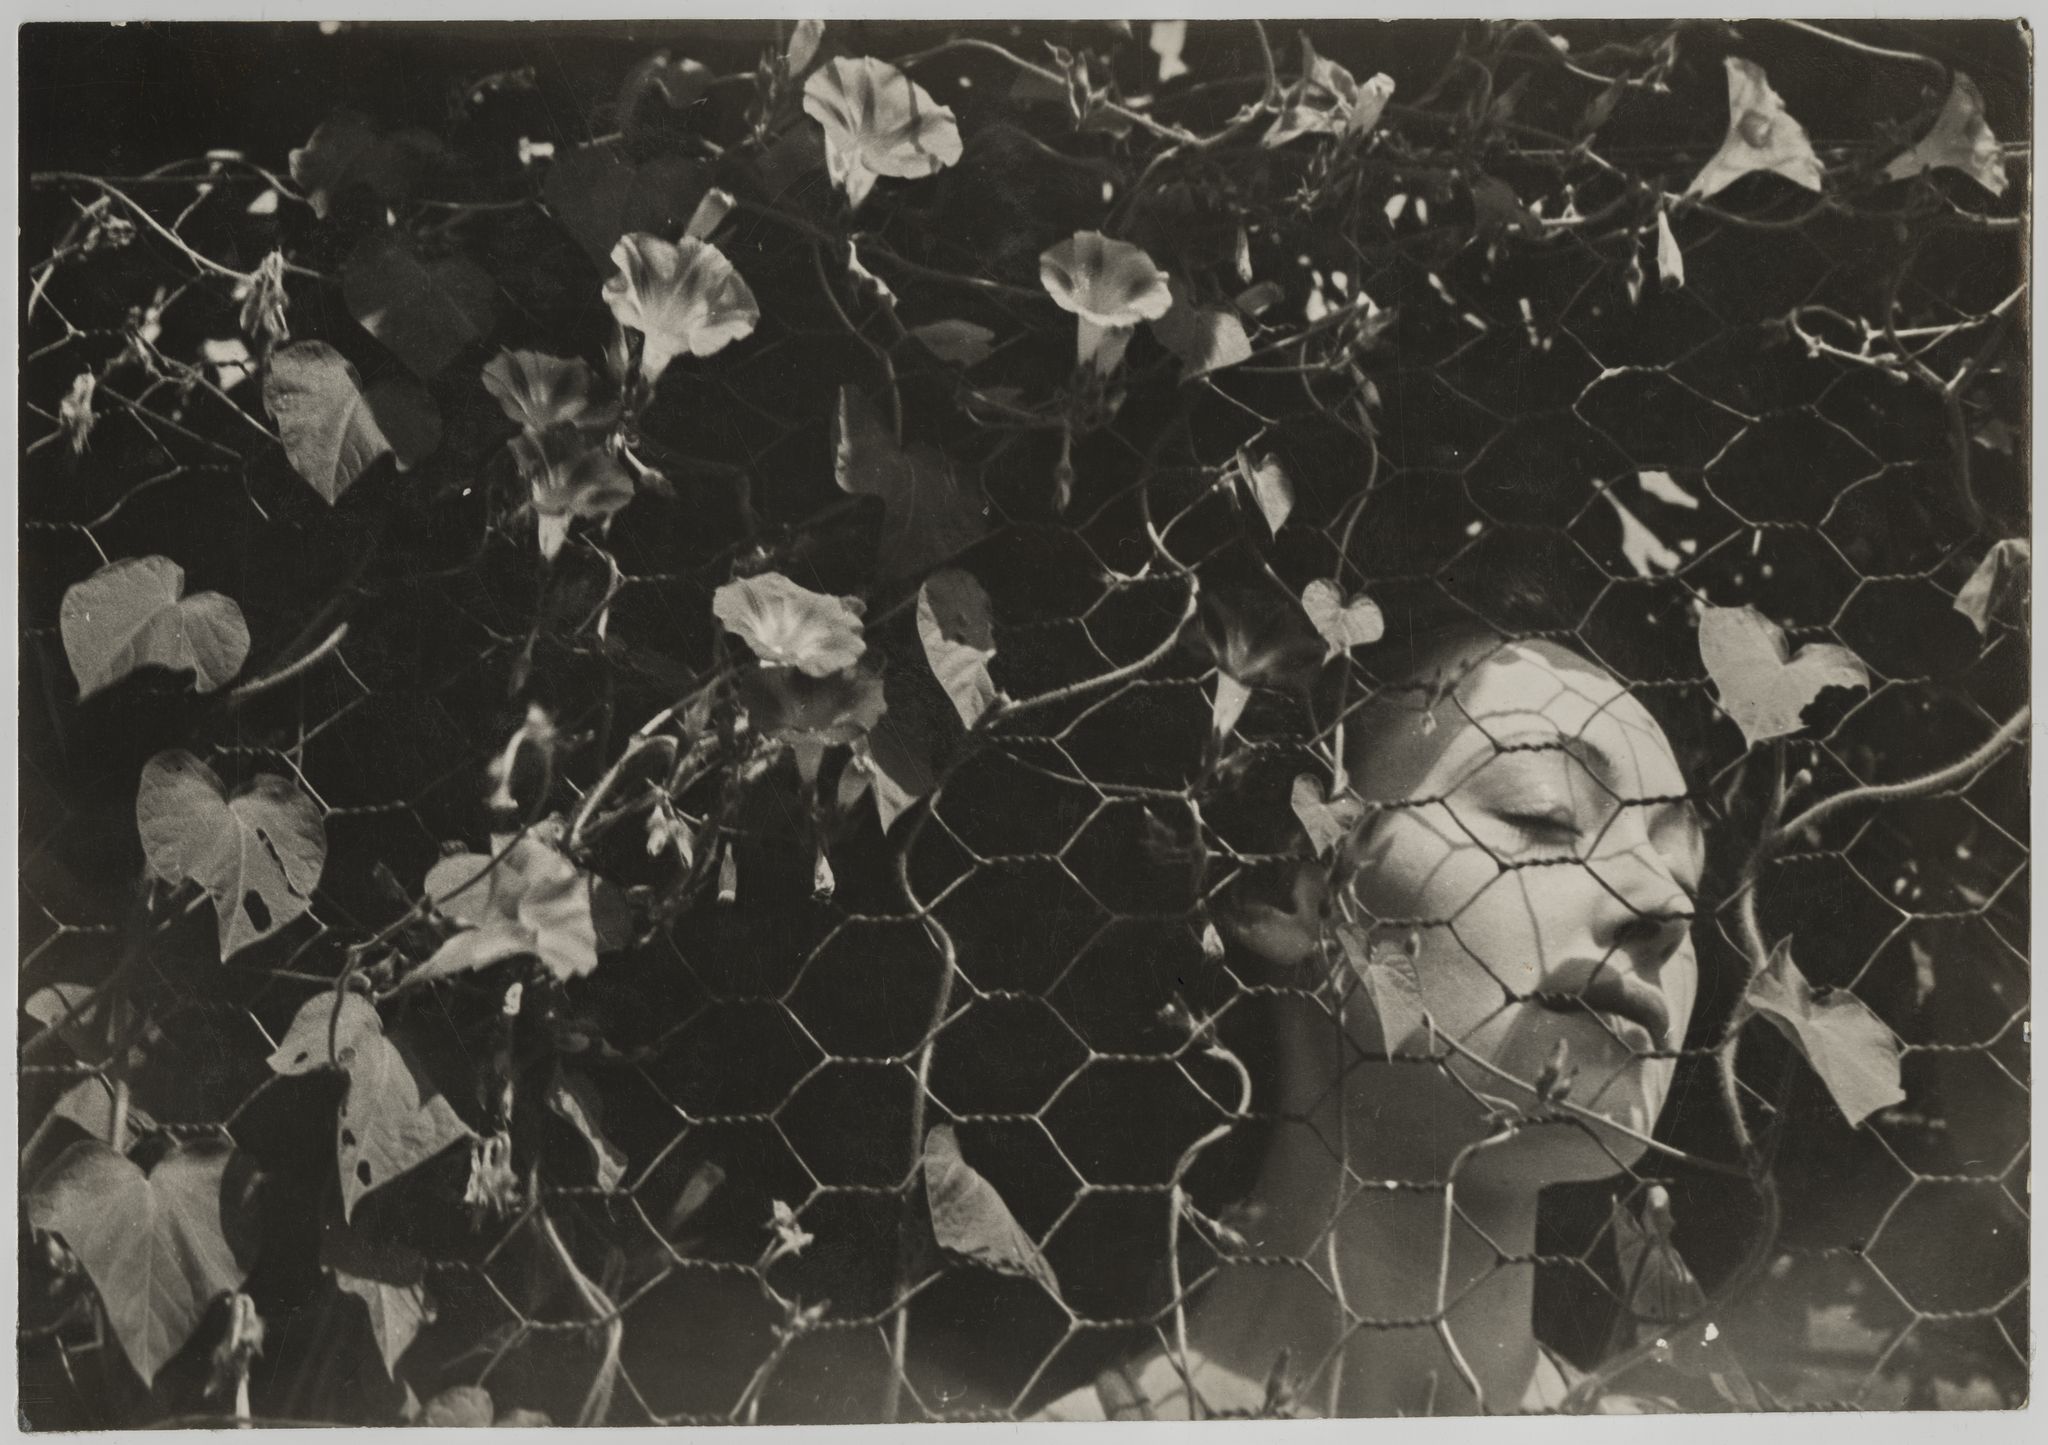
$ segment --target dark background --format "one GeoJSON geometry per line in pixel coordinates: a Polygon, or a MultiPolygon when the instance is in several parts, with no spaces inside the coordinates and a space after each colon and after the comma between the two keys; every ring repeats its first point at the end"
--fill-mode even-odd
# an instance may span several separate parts
{"type": "MultiPolygon", "coordinates": [[[[1450,512],[1437,495],[1398,510],[1474,450],[1474,426],[1515,433],[1495,454],[1584,458],[1603,445],[1561,410],[1600,362],[1664,369],[1764,420],[1736,445],[1670,387],[1612,388],[1599,419],[1634,463],[1712,468],[1717,501],[1792,524],[1770,534],[1776,581],[1738,569],[1713,575],[1716,602],[1749,601],[1809,628],[1828,623],[1895,685],[1825,734],[1832,754],[1862,776],[1901,777],[1964,752],[2026,689],[2024,651],[2011,635],[1984,661],[1947,602],[1984,547],[1943,502],[1941,417],[1864,374],[1789,361],[1764,324],[1798,300],[1821,296],[1867,312],[1887,258],[1880,227],[1826,219],[1799,236],[1688,232],[1690,291],[1573,323],[1582,346],[1534,360],[1497,347],[1439,366],[1430,335],[1408,333],[1387,372],[1386,449],[1399,468],[1377,564],[1401,572],[1471,517],[1538,516],[1555,498],[1518,496],[1496,469],[1472,469],[1450,512]],[[1450,395],[1485,398],[1498,415],[1482,420],[1450,395]]],[[[2003,844],[1953,799],[1914,804],[1779,865],[1764,892],[1767,933],[1798,930],[1809,975],[1856,989],[1911,1042],[1984,1047],[1910,1056],[1911,1117],[1850,1134],[1809,1084],[1792,1094],[1784,1261],[1743,1319],[1745,1357],[1786,1396],[1921,1405],[1955,1403],[1982,1380],[2007,1400],[2022,1389],[2025,1302],[2010,1180],[2025,1177],[2025,1058],[2017,1045],[2025,992],[2025,759],[2014,755],[1970,791],[1970,805],[2005,830],[2003,844]],[[1893,901],[1901,869],[1933,893],[1904,911],[1893,901]],[[1921,990],[1915,948],[1940,958],[1932,1000],[1921,990]]],[[[747,68],[774,27],[758,24],[353,25],[330,37],[310,25],[32,25],[22,30],[22,169],[124,174],[221,146],[276,166],[337,106],[438,130],[484,76],[530,65],[539,85],[534,134],[574,143],[635,60],[666,45],[722,71],[747,68]]],[[[964,1038],[986,1050],[1140,1052],[1160,1046],[1150,1021],[1183,977],[1190,939],[1122,919],[1087,955],[1125,966],[1057,982],[1016,940],[1044,937],[1046,955],[1081,949],[1089,906],[1044,869],[962,892],[963,971],[1041,996],[983,1010],[964,1038]]],[[[1898,115],[1913,72],[1756,22],[1743,38],[1823,148],[1898,115]]],[[[1156,1181],[1203,1113],[1154,1068],[1099,1065],[1060,1115],[1085,1156],[1156,1181]]],[[[1949,60],[1977,78],[1993,130],[2009,140],[2031,134],[2026,49],[2011,24],[1839,23],[1840,33],[1949,60]]],[[[1097,1194],[1052,1252],[1064,1281],[1087,1280],[1104,1317],[1157,1295],[1157,1218],[1097,1194]]],[[[769,1088],[802,1075],[802,1046],[778,1055],[779,1009],[755,996],[702,1015],[676,1088],[769,1088]]],[[[970,1281],[920,1317],[969,1339],[964,1366],[1014,1386],[1056,1334],[1023,1288],[988,1291],[970,1281]]],[[[1694,776],[1712,776],[1730,753],[1693,664],[1672,640],[1595,614],[1584,628],[1635,681],[1669,684],[1671,716],[1700,739],[1694,776]]],[[[1444,67],[1460,22],[1312,26],[1320,51],[1416,93],[1444,67]]],[[[835,1177],[859,1177],[864,1137],[845,1121],[893,1118],[902,1100],[872,1072],[849,1067],[808,1090],[789,1128],[834,1154],[835,1177]]],[[[1007,764],[962,785],[961,827],[995,853],[1043,846],[1029,831],[1072,805],[1007,764]]],[[[459,829],[453,794],[428,795],[428,763],[459,763],[501,719],[479,703],[447,734],[394,722],[366,734],[357,755],[366,768],[404,760],[430,818],[459,829]]],[[[962,1130],[970,1157],[1000,1182],[1030,1229],[1045,1229],[1071,1196],[1036,1131],[962,1130]]],[[[745,1373],[763,1322],[684,1307],[628,1350],[698,1349],[711,1377],[745,1373]]],[[[1172,704],[1105,722],[1085,765],[1122,778],[1177,765],[1132,755],[1131,740],[1199,736],[1202,695],[1188,686],[1172,704]]],[[[1742,1251],[1749,1203],[1696,1179],[1680,1188],[1682,1241],[1709,1282],[1742,1251]]],[[[2015,276],[2011,243],[1984,240],[1923,265],[1916,303],[1937,313],[1947,293],[1988,305],[2015,276]]],[[[826,1243],[811,1262],[820,1289],[891,1247],[891,1220],[842,1195],[812,1223],[826,1243]]],[[[920,1023],[914,989],[896,998],[850,979],[798,1008],[833,1009],[850,1054],[920,1023]]],[[[1581,1357],[1596,1353],[1612,1312],[1568,1269],[1546,1279],[1545,1332],[1581,1357]]],[[[1684,1078],[1669,1120],[1681,1142],[1725,1155],[1706,1072],[1684,1078]]],[[[1199,73],[1240,73],[1256,62],[1242,25],[1194,26],[1186,56],[1199,73]]],[[[942,27],[833,21],[848,53],[897,54],[940,39],[942,27]]],[[[2023,441],[2012,458],[1976,453],[1985,494],[2008,525],[2027,511],[2023,441]]],[[[72,827],[65,858],[85,878],[130,848],[114,806],[103,833],[72,827]]],[[[23,804],[25,838],[107,801],[61,782],[23,804]]],[[[948,99],[970,125],[1000,108],[1002,65],[978,56],[958,67],[981,83],[948,99]]],[[[1078,867],[1097,885],[1124,875],[1137,837],[1098,828],[1078,867]]],[[[783,1145],[736,1128],[727,1153],[771,1179],[801,1179],[783,1145]]],[[[24,196],[23,257],[39,259],[69,204],[46,191],[24,196]]],[[[29,579],[29,627],[77,572],[78,558],[45,551],[29,579]]],[[[912,945],[878,928],[863,961],[895,979],[926,968],[912,945]]],[[[1519,276],[1536,296],[1560,302],[1596,268],[1566,260],[1519,276]]],[[[1605,22],[1558,25],[1578,54],[1651,27],[1605,22]]],[[[1121,1335],[1069,1347],[1049,1381],[1078,1380],[1121,1335]]],[[[1548,1246],[1569,1254],[1606,1207],[1604,1194],[1558,1214],[1577,1221],[1548,1246]]],[[[1199,1184],[1226,1201],[1251,1154],[1250,1140],[1199,1184]]],[[[1393,266],[1372,284],[1383,300],[1423,297],[1421,277],[1393,266]]],[[[990,27],[1023,55],[1074,27],[990,27]]],[[[1651,118],[1633,140],[1700,143],[1701,133],[1651,118]]],[[[1718,63],[1686,72],[1703,114],[1713,110],[1718,63]]],[[[967,1072],[955,1094],[1000,1095],[1001,1082],[967,1072]]],[[[1572,527],[1588,547],[1612,546],[1604,519],[1572,527]]],[[[1782,1066],[1766,1037],[1751,1050],[1759,1078],[1782,1066]]],[[[660,1142],[660,1112],[616,1131],[660,1142]]],[[[1132,881],[1118,914],[1154,902],[1132,881]]],[[[1512,296],[1487,298],[1512,333],[1512,296]]],[[[733,939],[688,939],[713,954],[733,939]]],[[[2011,205],[2030,183],[2017,163],[2011,205]]]]}

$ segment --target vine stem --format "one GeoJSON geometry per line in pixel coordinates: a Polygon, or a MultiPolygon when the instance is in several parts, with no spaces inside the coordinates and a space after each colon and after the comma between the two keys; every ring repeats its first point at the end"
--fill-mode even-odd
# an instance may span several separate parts
{"type": "MultiPolygon", "coordinates": [[[[206,256],[160,222],[128,194],[104,179],[84,173],[59,171],[38,173],[30,177],[31,185],[76,184],[90,185],[119,202],[163,239],[173,245],[196,266],[210,273],[244,283],[253,282],[253,275],[236,270],[206,256]]],[[[330,279],[325,274],[287,261],[283,268],[288,273],[323,281],[330,279]]]]}
{"type": "Polygon", "coordinates": [[[1239,1084],[1239,1098],[1231,1118],[1217,1124],[1191,1143],[1178,1158],[1170,1180],[1167,1238],[1167,1261],[1173,1304],[1174,1339],[1172,1359],[1186,1392],[1190,1420],[1202,1418],[1204,1410],[1195,1387],[1190,1366],[1186,1298],[1178,1250],[1183,1214],[1192,1207],[1182,1180],[1203,1152],[1229,1135],[1236,1123],[1249,1115],[1253,1093],[1251,1077],[1239,1057],[1213,1038],[1213,1022],[1204,1022],[1201,1031],[1211,1033],[1204,1054],[1230,1066],[1239,1084]]]}
{"type": "Polygon", "coordinates": [[[1849,790],[1816,803],[1779,830],[1772,843],[1777,846],[1817,826],[1850,807],[1866,802],[1887,803],[1944,791],[1976,775],[1993,762],[2026,731],[2031,721],[2031,705],[2023,705],[1985,743],[1963,759],[1921,777],[1888,784],[1873,784],[1849,790]]]}

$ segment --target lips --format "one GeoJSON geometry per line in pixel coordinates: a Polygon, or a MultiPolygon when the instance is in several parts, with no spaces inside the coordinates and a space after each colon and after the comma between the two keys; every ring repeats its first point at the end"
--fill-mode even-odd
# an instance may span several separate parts
{"type": "Polygon", "coordinates": [[[1634,974],[1608,966],[1596,966],[1584,984],[1574,990],[1548,991],[1536,997],[1538,1002],[1560,1012],[1582,1014],[1586,1011],[1635,1024],[1647,1034],[1653,1047],[1662,1049],[1670,1047],[1671,1012],[1660,990],[1634,974]]]}

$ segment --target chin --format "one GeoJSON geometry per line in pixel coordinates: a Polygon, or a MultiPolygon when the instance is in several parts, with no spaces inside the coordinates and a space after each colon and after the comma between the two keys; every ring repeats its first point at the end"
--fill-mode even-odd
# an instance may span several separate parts
{"type": "MultiPolygon", "coordinates": [[[[1545,1108],[1532,1088],[1512,1088],[1509,1101],[1521,1109],[1554,1120],[1524,1129],[1512,1143],[1502,1146],[1493,1161],[1502,1179],[1530,1187],[1603,1180],[1630,1171],[1645,1155],[1675,1071],[1674,1060],[1638,1057],[1598,1028],[1573,1026],[1568,1035],[1577,1070],[1565,1102],[1577,1109],[1545,1108]]],[[[1531,1058],[1547,1058],[1558,1034],[1554,1026],[1531,1032],[1494,1058],[1495,1065],[1516,1078],[1535,1079],[1543,1065],[1530,1063],[1531,1058]]],[[[1497,1097],[1504,1093],[1501,1079],[1472,1067],[1464,1074],[1474,1087],[1497,1097]]]]}

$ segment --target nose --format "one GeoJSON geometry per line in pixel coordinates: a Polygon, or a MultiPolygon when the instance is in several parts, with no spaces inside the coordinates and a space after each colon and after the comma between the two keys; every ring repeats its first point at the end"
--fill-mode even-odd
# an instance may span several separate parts
{"type": "Polygon", "coordinates": [[[1597,940],[1607,952],[1624,955],[1634,970],[1649,973],[1662,966],[1686,940],[1694,918],[1693,902],[1677,882],[1672,869],[1638,823],[1616,822],[1610,850],[1595,857],[1589,866],[1602,894],[1594,926],[1597,940]]]}

